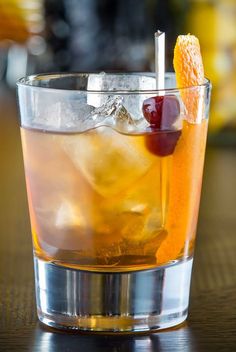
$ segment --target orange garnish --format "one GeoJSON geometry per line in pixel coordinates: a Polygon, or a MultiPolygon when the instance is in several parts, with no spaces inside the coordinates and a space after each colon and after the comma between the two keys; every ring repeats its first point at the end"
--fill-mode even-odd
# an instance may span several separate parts
{"type": "MultiPolygon", "coordinates": [[[[206,137],[207,133],[207,121],[203,120],[201,124],[195,122],[201,122],[203,116],[199,109],[199,105],[200,91],[195,88],[191,90],[181,90],[181,96],[186,108],[186,119],[183,123],[182,133],[173,155],[172,164],[172,170],[169,187],[169,201],[165,225],[168,235],[162,243],[156,253],[157,264],[163,264],[176,259],[184,249],[186,241],[192,240],[195,234],[200,196],[206,137]],[[199,119],[199,113],[201,113],[201,119],[199,119]]],[[[198,38],[191,35],[180,35],[177,40],[174,52],[174,65],[178,87],[187,87],[199,85],[204,82],[204,73],[198,38]]]]}
{"type": "MultiPolygon", "coordinates": [[[[181,88],[188,87],[196,86],[200,85],[204,83],[204,71],[200,48],[199,40],[193,35],[187,34],[189,35],[182,35],[178,36],[174,50],[174,58],[173,63],[176,75],[177,87],[181,88]]],[[[200,121],[202,117],[201,105],[199,103],[200,93],[200,89],[195,88],[192,90],[181,90],[181,96],[186,108],[186,112],[189,121],[195,122],[199,122],[199,114],[200,116],[200,121]]]]}
{"type": "Polygon", "coordinates": [[[173,155],[172,172],[169,188],[169,200],[167,217],[165,227],[167,231],[168,235],[162,243],[156,253],[157,263],[162,264],[176,259],[184,247],[185,241],[189,241],[193,239],[195,235],[200,197],[201,189],[202,177],[207,129],[207,120],[203,120],[202,124],[191,124],[186,121],[183,122],[183,126],[182,133],[173,155]]]}
{"type": "Polygon", "coordinates": [[[198,85],[203,83],[204,79],[204,71],[200,48],[199,40],[193,35],[187,34],[189,35],[182,35],[178,36],[174,50],[174,58],[173,62],[176,75],[177,87],[186,87],[198,85]]]}

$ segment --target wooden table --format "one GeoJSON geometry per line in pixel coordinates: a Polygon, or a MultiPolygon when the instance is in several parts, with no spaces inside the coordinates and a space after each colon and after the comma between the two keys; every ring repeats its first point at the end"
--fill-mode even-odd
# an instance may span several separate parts
{"type": "Polygon", "coordinates": [[[19,130],[17,124],[15,96],[11,93],[0,87],[0,351],[82,351],[91,352],[176,351],[236,351],[236,149],[208,147],[206,161],[197,244],[192,283],[190,313],[187,323],[176,329],[148,335],[126,335],[122,336],[75,334],[66,334],[48,329],[38,323],[35,308],[31,239],[25,187],[19,130]]]}

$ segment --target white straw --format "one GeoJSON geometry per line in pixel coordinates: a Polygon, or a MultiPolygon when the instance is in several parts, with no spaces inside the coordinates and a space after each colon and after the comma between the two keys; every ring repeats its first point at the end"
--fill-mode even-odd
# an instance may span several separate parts
{"type": "Polygon", "coordinates": [[[156,87],[158,89],[164,89],[165,75],[165,32],[162,32],[158,30],[155,34],[155,68],[157,84],[156,87]]]}

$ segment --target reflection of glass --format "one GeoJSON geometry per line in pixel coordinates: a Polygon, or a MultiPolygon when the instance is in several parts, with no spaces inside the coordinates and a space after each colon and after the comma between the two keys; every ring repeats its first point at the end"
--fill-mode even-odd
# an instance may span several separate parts
{"type": "Polygon", "coordinates": [[[175,86],[174,75],[166,75],[165,97],[159,97],[163,93],[155,91],[156,78],[149,75],[101,74],[89,74],[45,75],[27,78],[19,83],[19,96],[25,169],[34,247],[37,301],[39,318],[46,324],[61,328],[75,328],[87,330],[124,331],[142,331],[168,327],[181,323],[187,315],[193,251],[201,187],[202,172],[205,149],[210,86],[208,81],[202,86],[183,89],[167,89],[175,86]],[[153,100],[162,102],[158,128],[149,125],[142,114],[149,120],[149,110],[153,100]],[[186,102],[186,108],[180,102],[182,98],[186,102]]]}
{"type": "MultiPolygon", "coordinates": [[[[61,334],[47,331],[38,326],[35,333],[35,337],[32,345],[37,347],[39,351],[60,351],[68,349],[70,351],[78,351],[78,345],[81,350],[96,352],[102,352],[106,351],[113,352],[121,351],[128,352],[151,352],[162,351],[166,351],[165,347],[169,345],[165,341],[162,347],[159,335],[155,334],[148,336],[136,335],[121,335],[117,336],[111,335],[91,335],[65,334],[61,334]]],[[[184,350],[177,347],[176,352],[184,350]]],[[[179,335],[179,333],[174,331],[175,335],[179,335]]],[[[180,343],[179,346],[183,347],[184,345],[180,343]]]]}
{"type": "Polygon", "coordinates": [[[78,345],[83,351],[101,352],[107,351],[112,352],[122,351],[120,352],[164,352],[168,351],[183,352],[187,352],[201,350],[194,338],[194,336],[190,328],[186,326],[183,326],[175,330],[146,335],[121,335],[117,336],[113,335],[96,335],[66,334],[48,331],[40,326],[37,326],[35,332],[34,340],[32,342],[32,347],[37,346],[37,351],[62,351],[67,349],[70,351],[78,351],[78,345]]]}

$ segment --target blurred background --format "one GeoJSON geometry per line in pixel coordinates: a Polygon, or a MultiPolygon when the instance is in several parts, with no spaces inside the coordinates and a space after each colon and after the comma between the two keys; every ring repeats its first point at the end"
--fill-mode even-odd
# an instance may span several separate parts
{"type": "Polygon", "coordinates": [[[236,118],[236,0],[230,0],[120,0],[0,0],[0,74],[1,96],[7,90],[14,90],[16,80],[24,75],[41,72],[58,71],[154,71],[154,46],[153,35],[157,28],[166,32],[167,53],[166,57],[168,70],[172,71],[173,47],[178,34],[190,33],[198,36],[201,44],[206,76],[210,78],[213,84],[213,89],[210,122],[211,138],[213,142],[228,144],[235,144],[236,118]]]}

